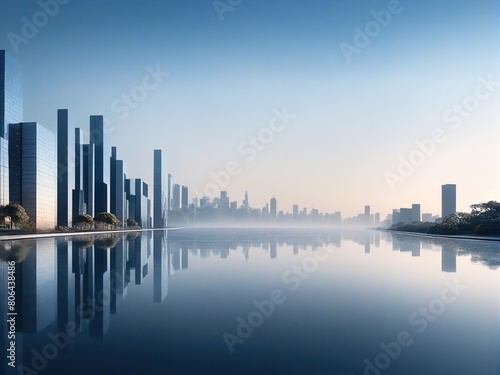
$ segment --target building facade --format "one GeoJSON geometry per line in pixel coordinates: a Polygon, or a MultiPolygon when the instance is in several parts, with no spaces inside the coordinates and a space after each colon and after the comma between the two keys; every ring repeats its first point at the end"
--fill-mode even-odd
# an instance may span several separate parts
{"type": "Polygon", "coordinates": [[[53,229],[56,224],[56,170],[55,166],[56,160],[55,152],[56,148],[54,134],[37,123],[21,123],[17,124],[10,124],[9,135],[9,157],[10,201],[23,206],[31,220],[35,222],[37,229],[53,229]]]}
{"type": "Polygon", "coordinates": [[[57,226],[68,226],[70,221],[69,218],[69,138],[69,126],[68,109],[60,109],[57,113],[57,226]]]}
{"type": "Polygon", "coordinates": [[[153,179],[154,177],[153,186],[153,202],[154,206],[153,211],[153,222],[154,228],[167,228],[168,205],[167,198],[168,183],[165,172],[165,162],[164,162],[162,150],[154,150],[154,164],[153,179]]]}
{"type": "Polygon", "coordinates": [[[74,151],[74,188],[72,191],[72,211],[71,220],[82,214],[86,213],[86,207],[84,187],[84,176],[83,178],[84,170],[83,165],[84,161],[83,144],[83,131],[79,128],[75,128],[74,151]]]}
{"type": "Polygon", "coordinates": [[[456,213],[456,184],[446,184],[442,186],[442,218],[456,213]]]}
{"type": "Polygon", "coordinates": [[[117,147],[112,147],[111,155],[110,176],[110,212],[113,213],[123,225],[127,219],[127,205],[125,191],[125,166],[123,160],[117,160],[117,147]]]}
{"type": "Polygon", "coordinates": [[[23,122],[23,100],[22,77],[22,71],[20,66],[15,59],[3,50],[0,50],[0,205],[7,205],[9,201],[9,124],[17,124],[23,122]]]}
{"type": "Polygon", "coordinates": [[[90,116],[90,144],[93,144],[95,148],[95,171],[94,189],[95,193],[94,200],[94,208],[95,214],[103,212],[109,212],[110,192],[109,186],[110,184],[110,151],[107,146],[107,142],[104,130],[104,120],[103,116],[90,116]]]}

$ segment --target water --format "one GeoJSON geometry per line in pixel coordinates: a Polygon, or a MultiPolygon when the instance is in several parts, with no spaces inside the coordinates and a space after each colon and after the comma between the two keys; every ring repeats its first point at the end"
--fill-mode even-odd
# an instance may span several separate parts
{"type": "Polygon", "coordinates": [[[0,244],[3,257],[16,255],[19,262],[15,267],[16,287],[16,371],[7,366],[7,285],[8,263],[0,262],[2,309],[2,364],[4,372],[10,374],[302,374],[499,374],[499,288],[500,242],[424,238],[371,231],[299,230],[174,230],[167,232],[144,232],[140,234],[72,237],[0,244]]]}

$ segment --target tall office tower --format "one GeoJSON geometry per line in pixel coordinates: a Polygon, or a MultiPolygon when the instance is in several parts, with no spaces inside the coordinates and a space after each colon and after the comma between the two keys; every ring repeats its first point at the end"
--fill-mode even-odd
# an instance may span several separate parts
{"type": "Polygon", "coordinates": [[[181,206],[181,188],[179,184],[174,184],[173,189],[173,193],[172,210],[175,211],[179,211],[181,206]]]}
{"type": "Polygon", "coordinates": [[[114,214],[123,225],[127,219],[126,214],[127,210],[126,206],[125,185],[125,168],[124,161],[117,159],[117,147],[112,147],[110,171],[110,212],[114,214]]]}
{"type": "Polygon", "coordinates": [[[57,226],[69,226],[69,159],[69,128],[68,109],[59,109],[57,113],[57,226]]]}
{"type": "Polygon", "coordinates": [[[221,191],[220,196],[219,208],[226,210],[229,209],[229,200],[228,196],[227,191],[221,191]]]}
{"type": "Polygon", "coordinates": [[[392,225],[397,224],[400,222],[401,222],[401,218],[399,209],[393,209],[392,220],[392,225]]]}
{"type": "Polygon", "coordinates": [[[364,216],[365,224],[370,224],[370,206],[368,205],[366,205],[364,209],[364,216]]]}
{"type": "Polygon", "coordinates": [[[7,205],[9,201],[9,124],[16,124],[23,122],[23,102],[22,73],[21,68],[18,64],[15,59],[4,50],[0,50],[0,205],[7,205]]]}
{"type": "Polygon", "coordinates": [[[56,224],[56,170],[55,139],[54,134],[37,123],[9,124],[9,155],[10,201],[22,205],[25,209],[30,219],[34,221],[38,229],[53,229],[56,224]]]}
{"type": "Polygon", "coordinates": [[[103,116],[90,116],[90,144],[95,145],[95,175],[94,186],[95,184],[94,208],[95,214],[103,212],[109,212],[110,192],[109,193],[110,169],[110,154],[107,145],[107,141],[104,132],[104,121],[103,116]]]}
{"type": "Polygon", "coordinates": [[[299,214],[299,206],[297,205],[293,205],[293,216],[294,218],[298,218],[299,214]]]}
{"type": "Polygon", "coordinates": [[[153,191],[154,189],[153,203],[154,207],[153,212],[153,222],[154,228],[167,228],[167,222],[168,206],[166,190],[168,190],[165,168],[166,166],[164,162],[162,150],[154,150],[154,182],[153,191]]]}
{"type": "Polygon", "coordinates": [[[270,215],[272,218],[276,218],[277,216],[277,202],[275,197],[272,197],[270,201],[270,215]]]}
{"type": "Polygon", "coordinates": [[[248,195],[248,191],[246,191],[245,194],[243,204],[243,208],[245,209],[249,209],[249,202],[248,195]]]}
{"type": "Polygon", "coordinates": [[[86,212],[86,208],[84,192],[83,187],[83,142],[83,134],[81,128],[76,128],[75,131],[74,156],[74,180],[74,188],[72,191],[72,210],[71,221],[78,216],[83,214],[86,212]]]}
{"type": "Polygon", "coordinates": [[[408,208],[400,208],[399,212],[400,214],[400,222],[406,223],[410,223],[412,220],[412,209],[408,208]]]}
{"type": "Polygon", "coordinates": [[[420,222],[421,220],[421,211],[420,204],[412,204],[412,213],[411,222],[420,222]]]}
{"type": "Polygon", "coordinates": [[[129,179],[125,178],[125,191],[126,197],[128,204],[128,214],[127,219],[131,219],[137,221],[139,225],[139,223],[135,217],[135,211],[136,213],[135,206],[136,202],[135,193],[135,183],[133,179],[129,179]]]}
{"type": "Polygon", "coordinates": [[[446,184],[442,186],[442,218],[456,213],[456,184],[446,184]]]}
{"type": "Polygon", "coordinates": [[[86,144],[82,146],[83,154],[83,164],[82,162],[83,170],[83,187],[85,206],[85,212],[91,216],[95,216],[95,208],[94,204],[95,190],[95,149],[94,144],[86,144]]]}
{"type": "Polygon", "coordinates": [[[189,208],[188,193],[188,187],[183,185],[182,188],[182,196],[181,200],[182,204],[181,205],[182,209],[187,209],[189,208]]]}
{"type": "Polygon", "coordinates": [[[150,215],[148,207],[148,185],[140,179],[135,179],[135,221],[144,229],[150,228],[150,215]]]}
{"type": "Polygon", "coordinates": [[[380,224],[380,213],[376,213],[374,219],[374,224],[377,226],[381,225],[380,224]]]}
{"type": "Polygon", "coordinates": [[[168,206],[167,210],[169,211],[173,209],[173,195],[174,183],[174,179],[172,175],[170,174],[168,174],[168,182],[167,180],[168,187],[167,200],[168,206]]]}

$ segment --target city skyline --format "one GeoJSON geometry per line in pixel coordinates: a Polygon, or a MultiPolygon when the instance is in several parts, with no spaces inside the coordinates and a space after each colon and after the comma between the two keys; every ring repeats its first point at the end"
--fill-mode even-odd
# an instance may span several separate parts
{"type": "Polygon", "coordinates": [[[254,207],[262,207],[275,195],[282,210],[292,212],[294,204],[327,212],[341,211],[344,217],[356,215],[365,204],[384,217],[395,208],[419,202],[423,212],[441,213],[440,185],[457,184],[457,211],[467,211],[470,204],[498,199],[499,173],[499,161],[485,152],[495,147],[498,137],[496,126],[498,116],[496,83],[500,77],[496,53],[491,47],[499,36],[480,31],[495,24],[495,3],[487,0],[479,5],[451,2],[429,5],[401,1],[389,24],[347,63],[340,44],[353,44],[354,28],[364,29],[374,14],[389,9],[386,2],[359,5],[316,3],[312,5],[244,3],[224,15],[223,23],[211,4],[174,3],[118,8],[116,2],[101,3],[92,15],[92,23],[101,25],[90,29],[90,14],[81,11],[83,5],[72,2],[60,6],[59,12],[26,44],[18,44],[18,52],[7,36],[12,32],[22,36],[23,16],[29,20],[40,8],[37,2],[29,5],[2,4],[0,8],[12,16],[0,26],[4,40],[1,47],[9,50],[24,67],[25,121],[37,121],[56,134],[57,108],[68,108],[77,128],[88,123],[88,114],[101,113],[108,120],[111,145],[117,146],[131,176],[142,176],[153,187],[153,149],[162,149],[173,177],[194,192],[215,181],[211,174],[227,170],[227,162],[237,161],[241,170],[222,190],[240,202],[248,189],[254,207]],[[126,117],[121,95],[129,95],[145,81],[150,88],[145,99],[128,107],[126,117]],[[276,116],[274,139],[261,150],[250,145],[248,136],[270,136],[268,130],[276,116]],[[466,100],[477,92],[484,98],[476,110],[456,119],[455,103],[468,108],[475,102],[466,100]],[[279,12],[285,26],[298,19],[297,31],[287,36],[273,21],[279,12]],[[433,144],[425,143],[437,127],[445,130],[433,144]],[[427,27],[416,37],[413,26],[425,20],[427,27]],[[401,179],[392,187],[385,177],[391,172],[401,179]],[[430,154],[421,161],[417,152],[423,148],[430,154]],[[465,27],[460,20],[465,13],[471,21],[465,27]],[[262,31],[256,32],[254,22],[262,22],[262,31]],[[143,165],[148,165],[148,175],[143,175],[143,165]],[[413,43],[397,44],[405,38],[413,43]],[[200,27],[190,27],[194,19],[200,27]],[[139,146],[149,152],[136,152],[139,146]],[[461,45],[451,42],[460,37],[461,45]],[[405,163],[407,171],[398,172],[405,163]]]}

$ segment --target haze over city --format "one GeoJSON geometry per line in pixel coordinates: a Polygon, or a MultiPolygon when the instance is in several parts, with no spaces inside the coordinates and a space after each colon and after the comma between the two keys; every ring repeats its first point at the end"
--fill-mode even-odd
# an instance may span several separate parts
{"type": "Polygon", "coordinates": [[[196,189],[204,194],[208,183],[214,182],[214,175],[227,170],[227,162],[236,161],[239,170],[222,189],[240,203],[248,189],[251,206],[263,207],[273,195],[278,198],[278,209],[290,212],[294,204],[326,212],[341,211],[344,217],[358,214],[366,204],[384,216],[394,208],[420,203],[424,212],[441,213],[441,184],[457,184],[457,211],[468,211],[468,205],[498,198],[500,157],[492,152],[498,147],[498,92],[500,77],[497,49],[499,35],[491,32],[499,22],[497,2],[442,1],[437,4],[417,2],[334,2],[314,1],[300,4],[281,1],[242,2],[228,11],[217,10],[211,1],[153,1],[148,3],[109,1],[68,2],[26,43],[12,43],[12,33],[22,36],[24,21],[41,9],[36,2],[20,5],[11,1],[0,4],[0,13],[11,15],[1,23],[2,45],[24,66],[24,121],[37,121],[55,133],[57,108],[69,108],[73,126],[88,127],[89,115],[102,114],[108,119],[110,145],[116,145],[131,175],[139,175],[151,183],[153,161],[152,149],[163,148],[169,169],[177,182],[189,186],[192,198],[196,189]],[[425,139],[434,139],[423,158],[410,159],[425,139]],[[132,99],[135,87],[144,85],[146,76],[149,89],[140,101],[132,99]],[[378,18],[379,33],[367,28],[378,18]],[[413,165],[402,174],[400,164],[413,165]]]}

